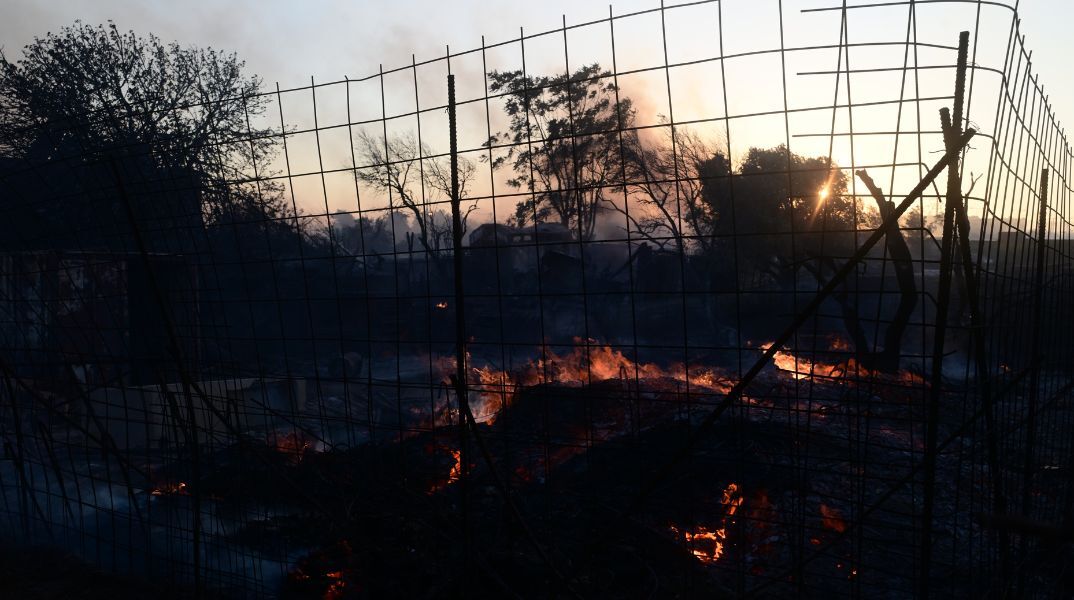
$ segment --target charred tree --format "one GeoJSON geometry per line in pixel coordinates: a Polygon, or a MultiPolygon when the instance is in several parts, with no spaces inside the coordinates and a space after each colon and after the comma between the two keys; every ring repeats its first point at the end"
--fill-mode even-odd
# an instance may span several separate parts
{"type": "MultiPolygon", "coordinates": [[[[911,316],[917,306],[917,291],[911,254],[907,243],[900,230],[896,228],[885,235],[885,247],[891,257],[900,296],[895,312],[885,328],[882,346],[878,349],[869,342],[855,300],[855,295],[845,282],[832,294],[832,298],[839,304],[844,325],[854,347],[856,360],[865,368],[891,373],[899,371],[902,343],[911,316]]],[[[869,190],[876,203],[881,219],[886,221],[895,209],[894,203],[886,199],[882,191],[863,169],[855,172],[869,190]]],[[[815,265],[806,260],[802,265],[822,286],[828,282],[828,272],[835,272],[839,269],[831,257],[815,257],[815,265]]]]}
{"type": "MultiPolygon", "coordinates": [[[[870,367],[886,372],[898,371],[903,338],[908,324],[917,304],[917,291],[911,254],[908,245],[899,228],[892,228],[885,237],[886,248],[892,259],[894,271],[900,294],[900,298],[894,314],[885,331],[883,349],[870,355],[870,367]]],[[[882,191],[863,169],[855,172],[869,190],[876,203],[882,219],[886,220],[895,208],[895,204],[886,199],[882,191]]]]}

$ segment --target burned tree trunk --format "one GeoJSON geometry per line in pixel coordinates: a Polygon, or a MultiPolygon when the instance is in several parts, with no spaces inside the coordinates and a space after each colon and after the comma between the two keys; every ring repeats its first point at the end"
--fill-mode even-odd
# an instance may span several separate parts
{"type": "MultiPolygon", "coordinates": [[[[871,355],[870,346],[855,303],[845,282],[838,290],[833,293],[832,297],[839,305],[843,322],[854,346],[857,359],[867,366],[871,363],[871,355]]],[[[807,262],[803,265],[822,286],[826,283],[825,269],[828,268],[833,273],[838,270],[833,259],[826,257],[818,258],[818,263],[815,268],[807,262]]]]}
{"type": "MultiPolygon", "coordinates": [[[[840,305],[843,322],[854,346],[856,359],[866,368],[892,373],[899,370],[903,337],[917,303],[917,291],[911,254],[907,243],[897,227],[885,236],[886,248],[892,259],[896,278],[900,293],[900,298],[894,314],[886,327],[881,350],[875,350],[869,342],[854,300],[845,283],[832,297],[840,305]]],[[[856,174],[862,179],[876,202],[882,219],[887,220],[895,209],[895,205],[884,197],[883,193],[866,172],[860,169],[856,174]]],[[[822,284],[826,282],[825,269],[836,270],[834,262],[829,258],[821,258],[815,268],[806,262],[803,266],[822,284]]]]}
{"type": "MultiPolygon", "coordinates": [[[[895,312],[885,331],[883,350],[873,354],[870,366],[885,372],[898,371],[903,337],[910,318],[916,307],[917,293],[911,254],[900,229],[894,227],[885,237],[886,247],[891,256],[900,293],[900,299],[895,312]]],[[[895,207],[894,203],[886,199],[880,189],[863,169],[855,172],[866,186],[876,202],[882,219],[888,219],[895,207]]]]}

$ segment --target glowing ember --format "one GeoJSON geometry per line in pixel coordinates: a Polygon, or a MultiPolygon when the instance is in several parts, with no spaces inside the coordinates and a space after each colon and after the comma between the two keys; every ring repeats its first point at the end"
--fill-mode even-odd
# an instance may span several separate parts
{"type": "Polygon", "coordinates": [[[829,350],[843,352],[847,352],[851,350],[851,347],[849,341],[842,337],[837,335],[830,335],[828,338],[829,350]]]}
{"type": "Polygon", "coordinates": [[[315,551],[299,560],[294,569],[287,574],[288,585],[294,592],[287,597],[318,598],[325,600],[340,600],[345,597],[355,597],[354,578],[358,564],[348,541],[342,540],[335,544],[315,551]]]}
{"type": "Polygon", "coordinates": [[[150,494],[154,496],[177,495],[188,495],[187,486],[186,482],[179,482],[176,484],[167,484],[161,487],[155,488],[150,491],[150,494]]]}
{"type": "Polygon", "coordinates": [[[823,520],[822,524],[827,529],[840,533],[845,532],[846,526],[841,514],[838,510],[830,507],[822,503],[820,506],[820,510],[823,520]]]}
{"type": "Polygon", "coordinates": [[[277,451],[285,456],[289,464],[296,464],[302,461],[308,451],[312,450],[312,444],[302,433],[295,431],[282,434],[273,431],[268,437],[267,443],[277,451]]]}
{"type": "Polygon", "coordinates": [[[437,309],[447,309],[448,307],[448,302],[444,301],[441,301],[436,303],[436,305],[435,305],[437,309]]]}
{"type": "Polygon", "coordinates": [[[712,530],[700,525],[695,531],[681,531],[675,526],[670,526],[670,530],[676,535],[680,535],[693,555],[704,564],[713,564],[723,556],[727,533],[727,524],[734,522],[732,518],[736,513],[743,500],[742,495],[737,495],[738,485],[732,482],[725,488],[720,502],[725,508],[725,513],[720,528],[712,530]]]}
{"type": "Polygon", "coordinates": [[[331,582],[322,596],[323,600],[336,600],[343,597],[345,582],[341,571],[335,571],[324,574],[331,582]]]}

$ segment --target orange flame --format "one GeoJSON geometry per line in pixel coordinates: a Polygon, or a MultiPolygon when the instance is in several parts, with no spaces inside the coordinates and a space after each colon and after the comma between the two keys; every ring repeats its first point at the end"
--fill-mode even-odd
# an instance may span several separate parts
{"type": "MultiPolygon", "coordinates": [[[[811,360],[781,349],[775,352],[772,360],[777,369],[790,373],[795,380],[812,379],[815,375],[824,378],[833,378],[848,374],[858,375],[864,377],[879,378],[892,376],[862,366],[853,356],[844,361],[833,363],[811,360]]],[[[925,379],[917,374],[902,369],[897,375],[897,379],[908,384],[925,385],[925,379]]],[[[837,352],[845,352],[850,350],[850,344],[844,339],[833,335],[829,340],[829,346],[828,351],[837,352]]],[[[761,349],[766,351],[771,347],[772,341],[761,345],[761,349]]]]}
{"type": "Polygon", "coordinates": [[[448,484],[452,483],[458,480],[461,474],[461,452],[458,450],[452,450],[452,455],[455,462],[449,473],[448,484]]]}
{"type": "Polygon", "coordinates": [[[720,528],[712,530],[700,525],[696,531],[681,531],[673,525],[669,528],[675,535],[681,535],[689,550],[697,559],[706,564],[712,564],[716,562],[723,556],[727,537],[727,532],[726,528],[729,521],[734,522],[732,518],[737,512],[743,501],[743,496],[737,495],[738,485],[732,482],[724,489],[720,503],[725,507],[725,513],[720,528]]]}
{"type": "Polygon", "coordinates": [[[436,483],[429,489],[429,493],[434,493],[442,490],[459,480],[462,473],[461,451],[452,448],[451,452],[454,463],[449,472],[447,479],[442,482],[436,483]]]}
{"type": "MultiPolygon", "coordinates": [[[[512,373],[489,366],[469,367],[468,383],[475,394],[471,399],[471,407],[476,421],[492,424],[497,414],[512,402],[519,388],[551,382],[569,385],[584,385],[588,383],[616,379],[628,380],[641,379],[670,379],[687,385],[696,390],[711,392],[726,393],[733,387],[727,376],[719,369],[692,366],[676,363],[665,368],[653,363],[636,362],[626,357],[621,351],[591,340],[574,338],[575,345],[570,353],[562,356],[545,347],[541,357],[530,361],[521,368],[512,373]]],[[[455,359],[446,355],[435,362],[441,377],[455,371],[455,359]]]]}
{"type": "Polygon", "coordinates": [[[665,369],[657,364],[635,362],[623,355],[622,351],[598,343],[593,339],[574,338],[575,346],[569,355],[561,356],[545,348],[542,358],[530,364],[530,379],[580,384],[613,379],[651,379],[668,378],[692,386],[726,393],[732,386],[719,370],[700,367],[689,367],[678,362],[665,369]]]}

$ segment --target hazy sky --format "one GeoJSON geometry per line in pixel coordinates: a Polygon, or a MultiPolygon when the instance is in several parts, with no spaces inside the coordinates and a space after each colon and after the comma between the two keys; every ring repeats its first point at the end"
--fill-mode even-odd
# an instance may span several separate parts
{"type": "MultiPolygon", "coordinates": [[[[288,1],[284,0],[91,0],[4,0],[0,26],[0,43],[11,58],[35,35],[54,30],[77,19],[93,23],[113,20],[123,29],[155,33],[164,39],[236,51],[270,84],[278,82],[284,87],[306,83],[311,75],[322,81],[361,76],[376,72],[380,63],[387,68],[408,63],[412,52],[421,60],[442,54],[445,44],[459,50],[479,46],[482,34],[491,43],[515,37],[520,26],[530,33],[558,27],[564,14],[570,24],[601,18],[608,15],[608,3],[585,0],[395,0],[391,1],[329,0],[288,1]]],[[[1074,3],[1069,0],[1021,0],[1022,29],[1034,51],[1035,69],[1052,94],[1052,101],[1060,115],[1074,120],[1074,73],[1068,59],[1074,54],[1074,39],[1068,29],[1074,18],[1074,3]]],[[[659,0],[617,0],[611,4],[617,14],[660,6],[659,0]]],[[[784,10],[788,15],[801,8],[838,5],[837,0],[783,0],[784,10]]],[[[726,6],[755,4],[759,0],[727,0],[726,6]]],[[[878,24],[882,30],[890,27],[901,34],[901,24],[878,24]]],[[[953,32],[973,24],[951,23],[953,32]]],[[[851,0],[850,4],[860,4],[865,0],[851,0]]]]}
{"type": "MultiPolygon", "coordinates": [[[[443,56],[447,44],[455,52],[480,46],[482,34],[490,44],[518,38],[520,25],[529,34],[558,28],[565,13],[568,25],[606,18],[609,4],[584,0],[396,0],[389,2],[322,0],[291,2],[280,0],[187,0],[181,3],[160,0],[5,0],[0,21],[0,44],[10,60],[18,57],[22,46],[38,36],[79,19],[92,24],[113,20],[121,29],[156,34],[163,40],[236,51],[270,88],[277,82],[284,88],[308,84],[311,76],[322,82],[372,75],[382,63],[386,69],[408,65],[413,52],[419,61],[443,56]]],[[[1021,29],[1033,54],[1033,65],[1061,122],[1074,122],[1074,71],[1069,67],[1074,45],[1068,24],[1074,21],[1074,0],[1021,0],[1021,29]]],[[[778,0],[724,0],[724,53],[778,47],[778,0]]],[[[729,115],[781,108],[777,55],[728,67],[729,115]]],[[[669,49],[678,56],[708,58],[718,54],[714,4],[675,12],[680,19],[669,31],[669,49]]],[[[838,13],[802,14],[801,9],[840,5],[838,0],[783,0],[783,15],[788,24],[788,46],[839,42],[838,13]]],[[[972,4],[920,3],[919,27],[927,40],[955,45],[959,29],[974,29],[972,4]]],[[[692,75],[683,70],[674,102],[675,119],[720,117],[723,107],[704,106],[720,96],[712,73],[692,75]]],[[[906,31],[906,8],[855,11],[850,41],[902,41],[906,31]]],[[[790,66],[792,102],[831,106],[831,78],[797,76],[794,72],[836,67],[835,53],[790,66]]],[[[616,48],[621,70],[663,60],[657,20],[636,19],[648,23],[616,48]]],[[[992,8],[992,20],[982,24],[980,44],[991,47],[979,54],[980,63],[1001,68],[1010,12],[992,8]]],[[[641,76],[619,84],[651,115],[666,114],[667,92],[659,72],[650,81],[641,76]]],[[[534,56],[531,73],[562,68],[562,38],[549,37],[544,47],[537,41],[526,47],[534,56]]],[[[608,61],[606,43],[571,34],[572,62],[608,61]]],[[[763,123],[758,120],[742,130],[760,145],[782,142],[782,118],[763,123]]],[[[869,144],[873,142],[880,165],[891,161],[891,143],[867,139],[856,147],[858,164],[869,164],[869,144]]],[[[858,68],[870,60],[883,67],[902,59],[902,49],[892,48],[898,55],[873,56],[867,48],[854,53],[858,68]]],[[[612,7],[617,15],[661,6],[660,0],[617,0],[612,7]]],[[[328,182],[331,209],[353,205],[343,181],[338,185],[328,182]]],[[[294,151],[292,170],[317,172],[315,152],[294,151]]],[[[797,137],[798,152],[824,155],[828,148],[826,140],[797,137]]],[[[791,122],[794,132],[825,131],[833,118],[822,116],[809,123],[791,122]]],[[[346,141],[321,140],[346,166],[346,141]]],[[[877,129],[890,129],[895,113],[878,113],[873,119],[877,129]]],[[[850,150],[844,144],[831,149],[833,157],[846,166],[850,150]]],[[[854,109],[859,130],[871,123],[868,109],[854,109]]],[[[429,88],[442,94],[442,74],[428,73],[429,88]]],[[[949,54],[923,57],[920,64],[952,62],[949,54]]],[[[854,103],[865,101],[872,90],[868,83],[855,91],[854,103]]],[[[399,94],[389,100],[405,107],[407,93],[413,98],[404,81],[399,94]]],[[[895,76],[873,86],[890,96],[895,76]]],[[[946,90],[951,73],[946,71],[937,85],[946,90]]],[[[470,67],[472,81],[481,82],[480,70],[470,67]]],[[[317,101],[332,104],[329,88],[317,101]]],[[[437,101],[430,92],[422,101],[424,107],[437,101]]],[[[935,118],[935,107],[929,107],[929,128],[935,118]]],[[[480,96],[479,82],[470,97],[480,96]]],[[[467,69],[462,60],[454,68],[467,69]]],[[[482,126],[469,128],[484,134],[482,126]]]]}

